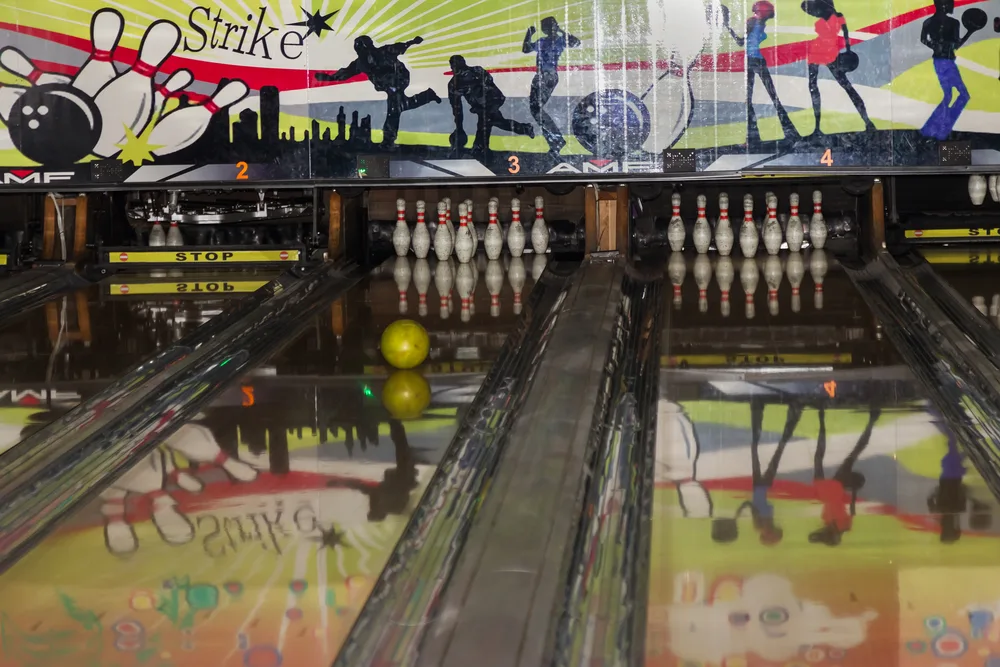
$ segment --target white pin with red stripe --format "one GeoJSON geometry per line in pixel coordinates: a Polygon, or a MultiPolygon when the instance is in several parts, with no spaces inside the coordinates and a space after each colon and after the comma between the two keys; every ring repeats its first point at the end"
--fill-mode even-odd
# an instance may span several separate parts
{"type": "Polygon", "coordinates": [[[63,84],[70,82],[70,77],[63,75],[43,72],[23,53],[14,47],[7,47],[0,50],[0,67],[11,73],[28,80],[32,85],[63,84]]]}
{"type": "Polygon", "coordinates": [[[233,80],[224,85],[208,100],[202,104],[177,109],[165,115],[152,130],[149,141],[151,145],[159,147],[152,152],[159,156],[167,155],[181,150],[193,144],[204,135],[213,116],[221,110],[242,100],[250,93],[248,87],[243,81],[233,80]]]}
{"type": "Polygon", "coordinates": [[[102,116],[102,131],[93,153],[102,157],[110,157],[118,153],[129,132],[139,135],[152,118],[155,101],[155,85],[153,78],[161,66],[175,52],[180,40],[180,30],[172,21],[160,20],[151,24],[144,34],[135,63],[131,68],[105,85],[98,93],[94,101],[102,116]]]}
{"type": "Polygon", "coordinates": [[[94,13],[91,23],[91,36],[92,48],[91,55],[73,78],[71,84],[84,94],[93,97],[108,83],[119,75],[112,61],[113,52],[122,36],[124,25],[124,19],[121,13],[114,9],[106,8],[94,13]]]}

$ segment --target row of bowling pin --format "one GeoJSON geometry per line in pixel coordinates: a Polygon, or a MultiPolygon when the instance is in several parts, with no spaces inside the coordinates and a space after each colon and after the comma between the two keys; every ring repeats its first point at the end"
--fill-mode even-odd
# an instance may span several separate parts
{"type": "MultiPolygon", "coordinates": [[[[799,194],[793,193],[789,197],[790,214],[784,229],[777,215],[778,199],[771,191],[766,194],[767,214],[760,230],[753,217],[754,204],[752,195],[746,194],[743,200],[744,217],[738,233],[738,241],[742,254],[746,257],[752,257],[756,255],[761,239],[768,254],[776,255],[785,243],[791,252],[800,252],[806,237],[806,229],[812,248],[823,249],[828,231],[822,212],[822,193],[817,189],[813,194],[813,213],[808,225],[804,225],[799,215],[799,194]]],[[[700,194],[697,199],[698,212],[692,235],[692,242],[697,252],[702,255],[709,250],[714,236],[716,248],[720,255],[727,256],[731,254],[736,239],[729,217],[729,198],[725,192],[719,195],[719,218],[713,228],[706,216],[706,197],[700,194]]],[[[678,252],[684,249],[687,237],[685,224],[680,214],[681,198],[680,193],[673,193],[672,198],[672,215],[668,224],[667,237],[672,251],[678,252]]]]}
{"type": "MultiPolygon", "coordinates": [[[[402,199],[397,200],[397,221],[392,237],[393,246],[398,257],[404,257],[409,253],[411,246],[417,258],[426,259],[432,247],[439,261],[447,260],[453,254],[462,263],[467,263],[477,254],[480,240],[473,221],[473,201],[468,199],[458,205],[459,223],[457,228],[452,224],[451,199],[447,198],[438,203],[437,220],[432,231],[430,221],[426,220],[424,200],[416,202],[417,220],[412,233],[406,221],[406,202],[402,199]]],[[[537,255],[544,254],[548,250],[549,232],[544,217],[544,202],[542,197],[535,197],[535,218],[529,238],[520,219],[520,201],[516,199],[511,200],[511,222],[505,232],[499,221],[499,198],[493,197],[488,202],[488,222],[483,239],[483,243],[487,257],[492,260],[500,259],[505,243],[512,257],[520,257],[526,246],[526,241],[530,240],[532,251],[537,255]]]]}
{"type": "MultiPolygon", "coordinates": [[[[177,69],[160,85],[153,80],[160,68],[180,45],[181,33],[177,25],[170,20],[158,20],[150,24],[144,34],[135,61],[131,67],[119,73],[114,63],[113,56],[124,30],[124,17],[117,9],[105,8],[93,13],[91,24],[91,54],[74,76],[43,72],[23,53],[12,46],[0,49],[0,67],[34,85],[59,84],[69,91],[92,99],[101,116],[101,134],[91,152],[101,157],[110,157],[117,154],[129,135],[140,136],[148,124],[154,124],[149,139],[154,155],[163,156],[179,151],[193,144],[204,135],[213,116],[221,110],[240,101],[249,95],[249,88],[243,81],[233,80],[220,87],[211,98],[202,103],[163,113],[166,100],[190,86],[195,79],[189,69],[177,69]]],[[[4,120],[18,99],[28,88],[23,86],[5,85],[0,88],[0,119],[4,120]]]]}
{"type": "Polygon", "coordinates": [[[150,231],[149,236],[148,245],[152,247],[163,246],[184,246],[184,238],[176,221],[171,221],[168,230],[164,231],[160,221],[155,221],[150,231]]]}
{"type": "MultiPolygon", "coordinates": [[[[411,281],[418,293],[418,312],[421,318],[428,314],[427,296],[432,280],[439,297],[441,319],[447,319],[454,310],[453,291],[457,291],[460,303],[462,322],[468,322],[475,313],[475,295],[478,288],[480,275],[484,273],[484,281],[491,298],[490,315],[498,318],[501,311],[500,297],[505,275],[513,291],[513,312],[516,316],[522,312],[522,293],[527,277],[524,258],[504,255],[502,259],[490,259],[480,266],[481,262],[461,262],[456,266],[451,258],[436,261],[423,258],[411,259],[405,256],[396,258],[393,268],[393,277],[398,290],[400,314],[406,314],[409,308],[408,297],[411,281]]],[[[547,255],[539,254],[532,258],[531,273],[533,280],[537,281],[544,270],[547,260],[547,255]]]]}
{"type": "Polygon", "coordinates": [[[982,205],[985,201],[988,192],[993,202],[1000,202],[1000,176],[993,174],[988,177],[978,174],[974,174],[969,177],[968,186],[968,192],[972,203],[977,206],[982,205]]]}
{"type": "MultiPolygon", "coordinates": [[[[791,287],[791,309],[797,314],[801,309],[801,299],[800,290],[806,267],[802,253],[790,253],[783,259],[776,255],[768,255],[761,268],[753,257],[745,257],[739,266],[739,276],[746,298],[745,314],[748,320],[755,316],[755,296],[762,268],[768,291],[768,310],[774,316],[779,314],[778,291],[786,274],[791,287]]],[[[706,255],[700,254],[694,259],[693,276],[699,291],[699,311],[705,313],[708,309],[707,291],[714,274],[721,293],[721,315],[727,318],[730,313],[730,289],[734,281],[736,265],[729,256],[720,256],[714,264],[706,255]]],[[[815,249],[810,253],[808,268],[814,284],[814,306],[817,311],[823,309],[823,282],[828,269],[828,261],[824,249],[815,249]]],[[[682,305],[681,289],[687,273],[687,260],[681,252],[675,252],[669,257],[667,271],[668,277],[673,286],[673,306],[679,310],[682,305]]]]}

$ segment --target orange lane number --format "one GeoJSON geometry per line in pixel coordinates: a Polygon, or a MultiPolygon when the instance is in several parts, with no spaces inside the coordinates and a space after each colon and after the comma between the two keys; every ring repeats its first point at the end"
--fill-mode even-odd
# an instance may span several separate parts
{"type": "Polygon", "coordinates": [[[518,156],[514,155],[508,157],[509,168],[508,166],[508,172],[511,174],[515,174],[519,173],[521,168],[518,156]]]}
{"type": "Polygon", "coordinates": [[[243,395],[242,404],[243,407],[251,407],[255,405],[254,387],[248,385],[246,386],[242,386],[241,389],[243,395]]]}
{"type": "Polygon", "coordinates": [[[831,381],[824,383],[823,387],[825,391],[830,398],[836,398],[836,393],[837,383],[831,380],[831,381]]]}
{"type": "Polygon", "coordinates": [[[236,162],[236,166],[239,170],[235,180],[248,180],[248,163],[244,161],[236,162]]]}
{"type": "Polygon", "coordinates": [[[834,163],[832,154],[831,149],[826,149],[821,158],[820,159],[821,164],[829,167],[833,166],[834,163]]]}

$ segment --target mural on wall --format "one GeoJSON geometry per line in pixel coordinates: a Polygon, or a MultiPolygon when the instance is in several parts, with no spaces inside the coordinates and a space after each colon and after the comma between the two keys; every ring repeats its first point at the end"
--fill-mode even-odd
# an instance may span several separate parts
{"type": "Polygon", "coordinates": [[[1000,107],[1000,15],[986,1],[924,0],[761,0],[737,3],[724,0],[605,0],[583,3],[547,1],[498,7],[487,3],[326,0],[304,5],[231,0],[215,5],[130,0],[112,5],[15,0],[0,11],[0,178],[5,186],[73,182],[223,181],[371,176],[428,177],[660,171],[666,150],[692,149],[678,163],[683,170],[732,170],[783,167],[915,165],[938,164],[939,141],[968,139],[976,164],[1000,164],[1000,141],[994,121],[1000,107]],[[359,158],[388,157],[387,169],[359,173],[359,158]]]}
{"type": "MultiPolygon", "coordinates": [[[[62,665],[169,665],[206,664],[276,667],[282,664],[328,665],[333,661],[422,494],[483,376],[470,374],[460,378],[438,376],[429,381],[429,402],[419,415],[393,416],[383,404],[400,405],[387,399],[382,377],[360,376],[354,381],[313,387],[318,412],[292,411],[260,389],[257,403],[218,401],[177,432],[0,577],[0,666],[39,667],[62,665]]],[[[0,450],[53,418],[53,412],[37,407],[0,407],[0,450]]]]}
{"type": "Polygon", "coordinates": [[[720,382],[702,392],[702,399],[676,402],[665,391],[659,403],[647,660],[648,667],[702,665],[789,666],[818,665],[1000,665],[1000,627],[997,602],[989,593],[1000,576],[992,560],[1000,533],[995,499],[912,381],[838,381],[835,400],[824,390],[824,379],[794,381],[720,382]]]}

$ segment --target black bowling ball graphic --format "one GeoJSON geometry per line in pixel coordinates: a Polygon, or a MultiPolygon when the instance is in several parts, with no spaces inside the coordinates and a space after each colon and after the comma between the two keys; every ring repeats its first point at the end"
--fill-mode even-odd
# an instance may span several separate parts
{"type": "Polygon", "coordinates": [[[47,166],[58,167],[69,166],[90,155],[101,134],[102,124],[100,112],[92,100],[67,84],[46,84],[28,88],[14,104],[8,118],[9,134],[14,145],[25,157],[47,166]]]}
{"type": "Polygon", "coordinates": [[[612,89],[593,93],[583,98],[574,109],[571,122],[571,131],[581,144],[589,151],[596,155],[610,155],[622,157],[640,149],[649,136],[651,129],[650,114],[642,99],[625,90],[612,89]]]}

